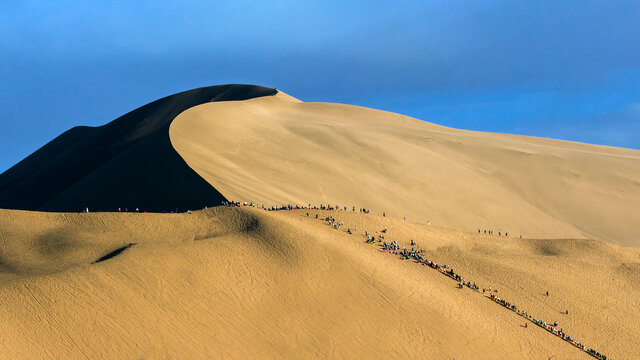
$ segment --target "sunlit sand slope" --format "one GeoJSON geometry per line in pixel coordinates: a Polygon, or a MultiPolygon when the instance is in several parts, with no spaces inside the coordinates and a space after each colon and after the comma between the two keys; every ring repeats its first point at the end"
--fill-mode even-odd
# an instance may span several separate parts
{"type": "Polygon", "coordinates": [[[565,332],[615,359],[631,359],[640,357],[640,282],[639,251],[589,240],[505,240],[355,212],[318,212],[321,218],[330,214],[346,224],[338,231],[315,217],[316,211],[267,212],[251,208],[218,208],[186,214],[67,214],[0,211],[0,346],[4,359],[100,358],[322,358],[539,359],[589,359],[588,355],[532,324],[524,328],[524,319],[486,299],[481,292],[456,288],[455,282],[434,270],[378,251],[378,246],[365,244],[363,232],[387,229],[387,238],[408,247],[411,238],[422,245],[430,259],[450,265],[459,273],[482,287],[497,289],[498,294],[545,321],[558,321],[565,332]],[[103,261],[93,263],[118,249],[124,250],[103,261]],[[354,235],[346,234],[345,227],[359,227],[354,235]]]}
{"type": "Polygon", "coordinates": [[[276,95],[243,101],[204,104],[186,110],[173,121],[169,130],[172,144],[188,165],[227,198],[268,204],[325,202],[367,208],[396,217],[473,231],[487,229],[515,236],[550,238],[588,238],[629,245],[640,245],[640,151],[529,137],[455,130],[397,114],[348,105],[323,103],[303,103],[281,92],[276,95]]]}

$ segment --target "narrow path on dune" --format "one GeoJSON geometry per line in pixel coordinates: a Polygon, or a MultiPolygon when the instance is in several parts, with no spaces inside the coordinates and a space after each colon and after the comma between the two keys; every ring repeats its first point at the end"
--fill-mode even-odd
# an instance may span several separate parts
{"type": "MultiPolygon", "coordinates": [[[[468,288],[482,295],[483,298],[489,300],[518,315],[527,323],[533,324],[567,343],[584,353],[599,360],[610,359],[597,351],[583,344],[560,329],[520,309],[515,305],[497,296],[497,289],[481,287],[467,278],[455,273],[450,265],[442,265],[423,256],[424,253],[419,244],[412,241],[410,252],[404,245],[401,252],[396,241],[390,243],[384,240],[388,234],[386,228],[380,232],[376,231],[372,238],[370,231],[365,231],[365,244],[378,244],[379,252],[397,256],[422,266],[428,267],[457,282],[460,289],[468,288]],[[419,249],[414,251],[414,245],[419,249]]],[[[357,229],[345,224],[335,217],[318,218],[324,224],[353,236],[357,229]],[[345,226],[348,230],[339,230],[345,226]]],[[[414,295],[417,291],[413,290],[401,299],[395,301],[400,308],[403,302],[414,295]]],[[[375,270],[370,276],[370,282],[375,280],[375,270]]],[[[566,353],[558,353],[551,357],[556,357],[566,353]]],[[[550,306],[545,301],[540,301],[545,306],[550,306]]],[[[278,210],[292,210],[286,207],[278,210]]],[[[337,207],[339,215],[342,207],[337,207]]],[[[559,312],[557,308],[553,308],[554,312],[559,312]]],[[[467,340],[467,345],[474,340],[467,340]]],[[[312,211],[319,212],[314,207],[312,211]]],[[[304,206],[301,211],[306,211],[304,206]]],[[[306,216],[309,217],[309,211],[306,216]]]]}
{"type": "MultiPolygon", "coordinates": [[[[544,329],[549,333],[558,337],[572,345],[578,349],[597,359],[609,359],[605,356],[603,356],[599,353],[567,335],[543,321],[536,318],[519,309],[514,305],[505,300],[501,299],[494,294],[498,292],[498,290],[489,291],[489,295],[485,295],[485,287],[482,291],[483,297],[492,301],[515,313],[527,321],[544,329]]],[[[480,287],[477,287],[475,282],[468,280],[465,282],[466,278],[458,274],[454,273],[453,269],[448,264],[443,268],[435,262],[428,260],[418,253],[413,251],[413,245],[411,253],[404,247],[401,253],[402,257],[407,260],[413,259],[417,264],[437,270],[440,273],[458,282],[460,290],[466,287],[479,293],[480,287]]],[[[394,251],[392,246],[385,242],[381,246],[380,252],[391,254],[398,255],[398,247],[396,246],[394,251]]],[[[350,226],[346,232],[352,234],[350,226]]],[[[373,241],[367,240],[368,243],[376,243],[374,238],[373,241]]],[[[555,357],[563,353],[552,356],[555,357]]],[[[329,223],[333,224],[334,220],[329,223]]],[[[409,296],[416,292],[412,292],[409,296]]]]}

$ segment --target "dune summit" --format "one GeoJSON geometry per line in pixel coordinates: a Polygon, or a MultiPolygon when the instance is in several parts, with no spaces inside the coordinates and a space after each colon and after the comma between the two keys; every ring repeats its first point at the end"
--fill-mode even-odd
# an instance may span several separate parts
{"type": "Polygon", "coordinates": [[[364,207],[396,217],[470,231],[491,230],[502,235],[544,238],[588,238],[629,245],[640,245],[640,151],[522,136],[487,133],[452,129],[393,113],[342,104],[306,103],[270,88],[246,85],[225,85],[191,90],[164,98],[135,110],[104,126],[96,128],[79,127],[69,130],[0,176],[0,208],[53,211],[80,211],[86,207],[98,211],[113,211],[123,208],[162,212],[200,208],[218,204],[225,199],[244,200],[268,205],[325,203],[364,207]]]}
{"type": "Polygon", "coordinates": [[[207,102],[241,100],[274,94],[274,89],[259,86],[243,85],[222,85],[195,89],[163,98],[135,110],[103,126],[94,128],[81,126],[70,129],[0,175],[0,208],[48,211],[78,212],[87,207],[95,211],[115,211],[119,208],[140,209],[164,212],[200,208],[206,205],[219,204],[224,197],[184,163],[169,142],[168,128],[176,116],[186,109],[207,102]]]}

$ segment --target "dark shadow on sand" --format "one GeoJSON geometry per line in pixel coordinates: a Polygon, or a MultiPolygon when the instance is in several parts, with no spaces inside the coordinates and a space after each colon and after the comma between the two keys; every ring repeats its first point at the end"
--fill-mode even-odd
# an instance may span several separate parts
{"type": "Polygon", "coordinates": [[[97,127],[76,127],[67,131],[0,175],[0,208],[41,211],[70,212],[80,212],[86,208],[92,211],[119,211],[117,208],[155,212],[183,211],[217,205],[225,200],[224,196],[190,168],[173,147],[169,137],[169,125],[179,114],[190,108],[208,102],[242,100],[277,94],[276,89],[250,85],[221,85],[190,90],[163,98],[141,107],[103,126],[97,127]]]}
{"type": "Polygon", "coordinates": [[[135,245],[135,243],[130,243],[127,245],[119,248],[107,254],[93,262],[93,264],[101,262],[112,258],[118,255],[127,249],[135,245]]]}

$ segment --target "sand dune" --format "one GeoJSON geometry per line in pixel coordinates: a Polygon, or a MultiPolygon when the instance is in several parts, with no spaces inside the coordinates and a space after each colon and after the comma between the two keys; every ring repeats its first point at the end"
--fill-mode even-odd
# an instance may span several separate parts
{"type": "Polygon", "coordinates": [[[98,211],[115,211],[119,208],[139,208],[152,211],[186,210],[212,204],[219,204],[223,197],[185,164],[172,147],[168,137],[168,127],[175,117],[184,110],[204,102],[240,100],[273,94],[274,89],[247,85],[222,85],[191,90],[160,99],[133,111],[103,126],[94,128],[83,126],[70,129],[19,163],[0,175],[0,208],[52,211],[68,211],[79,212],[86,207],[98,211]]]}
{"type": "Polygon", "coordinates": [[[396,114],[349,105],[303,102],[273,89],[238,84],[192,90],[155,101],[100,128],[72,128],[0,176],[0,207],[20,210],[0,210],[0,357],[13,359],[174,358],[271,358],[588,359],[589,355],[537,326],[524,327],[526,320],[469,288],[457,289],[456,282],[435,270],[378,250],[380,244],[366,244],[364,233],[387,229],[387,240],[409,247],[412,239],[421,245],[430,259],[453,267],[458,273],[546,322],[557,321],[564,332],[614,359],[640,359],[640,248],[640,212],[640,155],[637,151],[546,139],[452,129],[396,114]],[[272,204],[340,204],[342,210],[267,211],[252,207],[218,207],[182,214],[113,212],[120,206],[167,213],[217,204],[226,199],[272,204]],[[333,215],[345,225],[337,231],[320,218],[333,215]],[[76,213],[86,207],[109,212],[76,213]],[[369,215],[352,208],[372,209],[369,215]]]}
{"type": "Polygon", "coordinates": [[[238,102],[208,103],[194,107],[180,114],[170,126],[170,138],[175,148],[192,168],[227,198],[269,204],[292,203],[302,204],[322,202],[365,207],[397,217],[471,231],[486,229],[533,238],[589,238],[629,245],[640,245],[640,151],[528,137],[466,131],[443,127],[397,114],[348,105],[300,102],[281,92],[277,95],[238,102]]]}
{"type": "Polygon", "coordinates": [[[192,90],[156,101],[99,128],[82,127],[71,129],[0,176],[0,208],[54,211],[80,211],[86,207],[99,211],[114,211],[119,208],[138,208],[151,211],[180,211],[219,204],[224,199],[247,200],[267,204],[326,202],[362,206],[396,217],[472,231],[479,229],[534,238],[574,238],[597,239],[624,245],[640,245],[640,151],[520,136],[485,133],[452,129],[396,114],[348,105],[320,103],[304,103],[284,93],[267,88],[247,85],[226,85],[192,90]]]}
{"type": "Polygon", "coordinates": [[[1,211],[0,329],[3,354],[9,358],[345,358],[520,359],[585,359],[589,356],[539,328],[523,328],[524,320],[469,289],[456,289],[455,282],[432,270],[378,251],[376,245],[365,245],[363,232],[388,229],[387,237],[408,246],[411,238],[422,244],[431,258],[451,265],[455,270],[484,287],[492,286],[499,294],[544,319],[557,322],[568,333],[615,359],[640,357],[638,322],[639,276],[638,250],[587,240],[500,240],[491,237],[349,211],[319,212],[321,216],[331,215],[360,230],[354,236],[333,228],[304,210],[271,212],[250,208],[218,208],[187,214],[66,214],[1,211]],[[134,241],[136,245],[101,263],[93,261],[134,241]],[[569,316],[559,313],[570,308],[569,316]]]}

